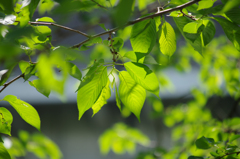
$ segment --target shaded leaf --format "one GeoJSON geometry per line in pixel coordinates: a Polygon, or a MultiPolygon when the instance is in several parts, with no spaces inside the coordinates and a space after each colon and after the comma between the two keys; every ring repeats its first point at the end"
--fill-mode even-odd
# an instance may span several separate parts
{"type": "Polygon", "coordinates": [[[7,150],[4,146],[3,143],[0,142],[0,158],[3,159],[11,159],[11,158],[7,150]]]}
{"type": "Polygon", "coordinates": [[[24,121],[25,121],[29,124],[36,128],[40,131],[40,122],[41,124],[40,118],[37,111],[36,111],[34,107],[33,107],[29,104],[19,99],[16,98],[18,97],[11,95],[6,95],[3,100],[7,101],[18,113],[24,121]]]}
{"type": "Polygon", "coordinates": [[[214,139],[210,138],[205,138],[204,136],[196,140],[195,145],[196,143],[197,148],[202,149],[208,149],[212,147],[214,143],[214,139]]]}
{"type": "Polygon", "coordinates": [[[114,17],[115,20],[118,26],[122,26],[123,25],[129,20],[130,15],[131,15],[134,4],[134,0],[120,0],[120,1],[115,10],[114,17]]]}

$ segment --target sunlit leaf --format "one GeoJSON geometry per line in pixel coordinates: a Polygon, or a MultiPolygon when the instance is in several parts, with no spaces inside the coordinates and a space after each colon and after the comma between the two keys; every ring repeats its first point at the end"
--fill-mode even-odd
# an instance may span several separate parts
{"type": "Polygon", "coordinates": [[[128,62],[124,64],[124,66],[132,78],[140,85],[147,90],[153,93],[157,96],[159,96],[159,83],[157,77],[153,71],[149,69],[146,65],[132,62],[128,62]]]}
{"type": "Polygon", "coordinates": [[[82,73],[81,72],[75,64],[69,62],[68,65],[69,63],[69,74],[73,77],[77,79],[81,80],[82,76],[82,73]]]}
{"type": "Polygon", "coordinates": [[[40,118],[37,111],[36,111],[34,107],[33,107],[29,104],[19,99],[15,96],[11,95],[6,95],[3,100],[7,101],[18,113],[22,118],[25,121],[29,124],[36,128],[40,131],[40,118]]]}
{"type": "Polygon", "coordinates": [[[84,85],[78,90],[77,98],[77,102],[79,113],[79,121],[85,112],[86,111],[92,107],[95,102],[98,98],[101,92],[106,85],[107,83],[108,78],[107,77],[107,68],[104,66],[99,66],[96,70],[96,72],[94,72],[92,80],[88,82],[84,85]]]}
{"type": "Polygon", "coordinates": [[[231,9],[240,5],[240,1],[238,0],[228,0],[227,3],[226,2],[223,8],[220,13],[224,13],[231,10],[231,9]]]}
{"type": "Polygon", "coordinates": [[[36,80],[30,81],[29,80],[29,85],[30,85],[36,88],[37,91],[44,95],[44,96],[49,97],[50,93],[50,90],[48,89],[44,89],[44,88],[41,84],[41,83],[37,78],[36,80]]]}
{"type": "Polygon", "coordinates": [[[199,5],[197,10],[205,9],[208,8],[212,7],[216,0],[202,0],[198,2],[199,5]]]}
{"type": "Polygon", "coordinates": [[[119,94],[116,83],[115,84],[115,92],[116,100],[116,104],[118,107],[121,112],[121,103],[120,99],[119,94]]]}
{"type": "Polygon", "coordinates": [[[92,107],[93,111],[93,117],[102,107],[103,106],[108,102],[106,101],[110,98],[111,94],[111,91],[109,87],[110,82],[109,79],[106,85],[102,90],[102,91],[97,100],[92,107]]]}
{"type": "Polygon", "coordinates": [[[163,54],[168,56],[171,57],[176,50],[176,38],[175,33],[171,25],[167,22],[165,22],[162,26],[160,32],[160,34],[161,32],[159,41],[160,47],[160,49],[163,54]]]}
{"type": "Polygon", "coordinates": [[[40,15],[44,14],[46,12],[50,12],[54,6],[54,1],[52,0],[41,0],[39,4],[39,6],[38,11],[40,15]]]}
{"type": "Polygon", "coordinates": [[[11,126],[13,119],[12,115],[6,108],[2,107],[0,107],[0,133],[6,134],[11,136],[11,126]]]}
{"type": "Polygon", "coordinates": [[[149,53],[152,49],[156,41],[156,26],[155,21],[154,19],[151,19],[147,20],[134,24],[130,37],[130,41],[133,49],[133,51],[141,53],[149,53]]]}
{"type": "Polygon", "coordinates": [[[120,98],[123,104],[132,112],[133,112],[140,122],[140,113],[144,103],[146,96],[146,92],[144,88],[136,83],[129,74],[129,73],[125,71],[121,71],[119,74],[120,82],[119,90],[120,98]]]}
{"type": "Polygon", "coordinates": [[[37,22],[50,22],[55,23],[55,22],[52,18],[48,17],[44,17],[36,19],[37,22]]]}

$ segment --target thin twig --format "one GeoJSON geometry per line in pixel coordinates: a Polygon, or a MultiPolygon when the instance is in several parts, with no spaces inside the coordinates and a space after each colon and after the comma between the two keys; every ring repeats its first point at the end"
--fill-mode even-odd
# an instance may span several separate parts
{"type": "Polygon", "coordinates": [[[95,3],[100,7],[107,10],[109,9],[105,7],[100,4],[94,0],[90,0],[95,3]]]}
{"type": "Polygon", "coordinates": [[[195,17],[184,13],[181,8],[180,11],[183,15],[184,16],[185,16],[195,21],[197,20],[195,17]]]}
{"type": "Polygon", "coordinates": [[[19,75],[7,83],[4,84],[2,90],[1,88],[0,93],[8,86],[12,83],[18,79],[22,77],[24,77],[24,73],[20,75],[19,75]]]}
{"type": "Polygon", "coordinates": [[[80,34],[84,36],[89,38],[90,36],[85,33],[78,30],[77,30],[64,26],[54,23],[48,22],[28,22],[29,24],[36,25],[51,25],[62,28],[66,30],[72,31],[80,34]]]}
{"type": "Polygon", "coordinates": [[[218,158],[220,159],[224,158],[224,157],[229,155],[236,154],[238,155],[240,152],[240,151],[237,152],[227,153],[224,155],[218,158]]]}
{"type": "MultiPolygon", "coordinates": [[[[117,27],[112,29],[105,32],[104,32],[91,36],[91,38],[93,38],[108,34],[116,31],[120,29],[134,24],[145,20],[148,19],[163,15],[170,12],[178,10],[180,10],[200,1],[202,0],[193,0],[191,1],[186,3],[178,6],[174,8],[167,9],[156,13],[142,18],[139,18],[133,21],[130,21],[123,26],[121,27],[117,27]]],[[[89,38],[87,41],[86,40],[74,45],[74,46],[70,47],[73,48],[77,48],[81,46],[81,45],[90,40],[89,38]]]]}

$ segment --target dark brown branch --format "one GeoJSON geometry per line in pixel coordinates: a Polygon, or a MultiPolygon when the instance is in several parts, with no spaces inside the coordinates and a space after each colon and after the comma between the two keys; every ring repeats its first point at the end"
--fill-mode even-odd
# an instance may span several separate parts
{"type": "Polygon", "coordinates": [[[62,28],[66,30],[72,31],[80,34],[84,36],[89,38],[90,36],[85,33],[81,32],[82,31],[77,30],[64,26],[54,23],[48,22],[29,22],[29,24],[34,25],[51,25],[62,28]]]}
{"type": "MultiPolygon", "coordinates": [[[[170,12],[178,10],[180,10],[200,1],[202,0],[193,0],[191,1],[186,3],[178,6],[174,8],[167,9],[156,13],[142,18],[139,18],[133,21],[129,21],[128,23],[121,27],[117,27],[105,32],[104,32],[91,36],[91,38],[93,38],[108,34],[116,31],[120,29],[134,24],[145,20],[148,19],[163,15],[170,12]]],[[[86,42],[90,40],[90,39],[83,41],[78,44],[75,45],[70,48],[77,48],[79,47],[86,42]]]]}
{"type": "Polygon", "coordinates": [[[19,75],[7,83],[4,84],[2,90],[1,88],[0,93],[8,86],[12,83],[18,79],[22,77],[24,77],[24,73],[20,75],[19,75]]]}
{"type": "Polygon", "coordinates": [[[95,3],[100,7],[107,10],[108,8],[105,7],[100,4],[94,0],[90,0],[95,3]]]}
{"type": "Polygon", "coordinates": [[[227,153],[219,158],[220,159],[224,158],[224,157],[229,155],[236,154],[238,155],[240,152],[240,151],[237,152],[227,153]]]}
{"type": "Polygon", "coordinates": [[[191,15],[185,14],[182,10],[181,8],[180,11],[183,15],[184,16],[185,16],[195,21],[196,21],[196,18],[193,16],[189,16],[191,15]]]}

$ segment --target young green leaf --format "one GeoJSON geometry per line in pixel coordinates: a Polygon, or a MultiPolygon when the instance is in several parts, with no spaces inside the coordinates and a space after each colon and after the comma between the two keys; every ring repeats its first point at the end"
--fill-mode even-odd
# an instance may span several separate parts
{"type": "Polygon", "coordinates": [[[4,147],[3,143],[0,143],[0,159],[11,159],[10,155],[5,147],[4,147]]]}
{"type": "Polygon", "coordinates": [[[120,82],[119,90],[120,98],[122,102],[131,112],[135,114],[135,115],[138,119],[140,122],[140,116],[141,110],[143,106],[146,96],[146,92],[144,88],[136,83],[129,74],[129,73],[125,71],[121,71],[119,74],[120,82]]]}
{"type": "Polygon", "coordinates": [[[118,91],[116,83],[115,84],[115,92],[116,100],[116,104],[118,107],[121,112],[121,103],[118,91]]]}
{"type": "Polygon", "coordinates": [[[153,93],[157,96],[159,96],[159,84],[158,79],[154,72],[147,67],[146,65],[133,62],[128,62],[124,64],[124,66],[132,78],[140,85],[147,90],[153,93]]]}
{"type": "Polygon", "coordinates": [[[52,0],[42,0],[39,4],[38,11],[40,15],[42,15],[46,12],[50,12],[54,6],[54,1],[52,0]]]}
{"type": "Polygon", "coordinates": [[[93,77],[91,81],[89,81],[81,87],[80,88],[78,91],[77,98],[77,102],[79,113],[79,120],[80,120],[83,114],[94,105],[95,102],[98,98],[101,92],[106,85],[108,80],[107,73],[107,67],[103,66],[99,66],[95,72],[94,71],[93,77]]]}
{"type": "Polygon", "coordinates": [[[213,5],[216,1],[217,0],[201,0],[200,2],[199,0],[199,5],[197,10],[200,10],[212,7],[213,5]]]}
{"type": "Polygon", "coordinates": [[[35,79],[37,80],[29,81],[29,85],[30,85],[36,88],[37,91],[44,95],[44,96],[49,97],[51,91],[49,90],[51,89],[45,89],[41,84],[40,80],[39,79],[35,79]]]}
{"type": "Polygon", "coordinates": [[[154,18],[156,26],[156,32],[160,31],[159,30],[159,28],[161,24],[161,17],[159,16],[154,18]]]}
{"type": "Polygon", "coordinates": [[[130,41],[133,49],[135,52],[144,53],[149,53],[152,49],[156,41],[156,26],[155,21],[154,19],[151,19],[147,20],[134,24],[130,37],[130,41]]]}
{"type": "Polygon", "coordinates": [[[36,111],[34,107],[27,103],[19,99],[15,96],[11,95],[6,95],[3,100],[7,101],[18,113],[24,121],[25,121],[29,124],[36,128],[40,131],[40,122],[41,124],[40,118],[37,111],[36,111]]]}
{"type": "Polygon", "coordinates": [[[48,17],[44,17],[36,19],[36,22],[50,22],[55,23],[55,22],[52,18],[48,17]]]}
{"type": "Polygon", "coordinates": [[[25,72],[27,68],[30,64],[29,62],[21,60],[19,63],[19,67],[22,73],[26,73],[25,72]]]}
{"type": "Polygon", "coordinates": [[[6,134],[11,136],[11,126],[13,119],[12,115],[6,108],[2,107],[0,107],[0,133],[6,134]]]}
{"type": "Polygon", "coordinates": [[[171,25],[167,22],[165,22],[162,26],[160,32],[160,40],[159,38],[160,49],[163,54],[168,56],[171,57],[176,50],[176,38],[175,33],[171,25]]]}
{"type": "Polygon", "coordinates": [[[214,141],[214,139],[210,138],[205,138],[204,136],[196,140],[195,145],[196,143],[197,148],[202,149],[208,149],[212,147],[213,147],[214,141]]]}
{"type": "Polygon", "coordinates": [[[230,21],[229,20],[217,17],[213,18],[216,20],[217,20],[222,27],[225,33],[228,38],[234,45],[237,50],[240,51],[240,28],[237,24],[233,23],[230,21]]]}
{"type": "Polygon", "coordinates": [[[73,77],[79,80],[81,80],[82,77],[82,73],[81,72],[75,64],[68,62],[69,68],[69,74],[73,77]]]}
{"type": "Polygon", "coordinates": [[[110,82],[109,79],[105,87],[103,88],[101,93],[97,100],[92,107],[93,113],[93,115],[91,116],[93,116],[106,104],[108,99],[109,99],[111,95],[111,91],[109,87],[110,82]]]}

